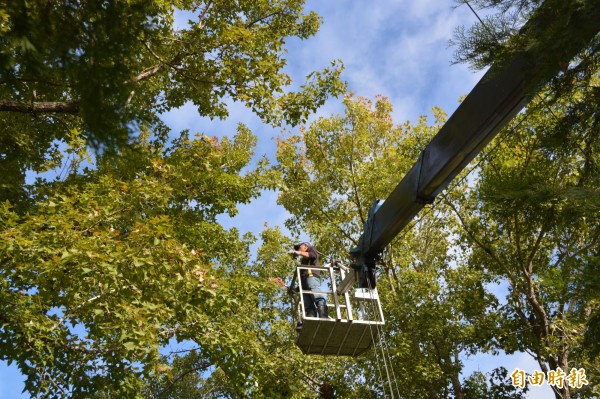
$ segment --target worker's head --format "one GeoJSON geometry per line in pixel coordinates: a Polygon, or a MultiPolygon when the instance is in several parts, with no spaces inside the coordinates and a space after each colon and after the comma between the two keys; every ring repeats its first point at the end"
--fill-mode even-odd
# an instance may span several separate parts
{"type": "Polygon", "coordinates": [[[306,242],[302,242],[294,245],[294,249],[297,250],[305,252],[309,249],[310,245],[310,243],[306,242]]]}

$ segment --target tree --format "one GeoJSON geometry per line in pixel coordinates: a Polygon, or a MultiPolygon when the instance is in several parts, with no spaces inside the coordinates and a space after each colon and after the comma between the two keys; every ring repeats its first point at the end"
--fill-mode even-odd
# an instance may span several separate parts
{"type": "MultiPolygon", "coordinates": [[[[544,371],[585,366],[588,373],[593,375],[598,372],[598,313],[597,304],[600,292],[596,277],[598,246],[598,120],[598,35],[590,41],[579,43],[584,48],[575,58],[565,57],[561,63],[562,71],[544,84],[525,114],[510,126],[491,147],[495,150],[481,159],[481,180],[469,198],[455,199],[454,206],[463,223],[463,236],[475,249],[471,261],[510,286],[505,324],[512,324],[516,332],[512,337],[505,337],[504,347],[529,351],[544,371]]],[[[479,7],[497,7],[498,12],[468,30],[459,29],[457,37],[460,42],[456,60],[481,67],[500,61],[525,46],[543,47],[556,54],[562,54],[561,29],[583,10],[597,24],[599,9],[597,1],[540,1],[473,1],[479,7]],[[536,32],[520,28],[523,20],[529,18],[551,18],[562,23],[544,25],[536,32]]],[[[556,397],[594,397],[596,388],[589,386],[583,390],[555,389],[556,397]]],[[[577,28],[581,31],[595,27],[586,25],[577,28]]]]}
{"type": "Polygon", "coordinates": [[[260,283],[249,276],[233,273],[246,260],[251,237],[240,237],[236,230],[227,231],[215,222],[216,215],[225,212],[235,213],[235,205],[257,195],[260,184],[260,170],[241,175],[240,171],[250,160],[255,139],[246,128],[241,127],[234,141],[200,138],[192,142],[185,134],[168,147],[160,149],[142,140],[132,155],[115,160],[100,160],[98,168],[49,187],[41,186],[35,198],[37,206],[24,216],[14,212],[8,202],[2,202],[0,256],[2,289],[0,314],[2,322],[0,358],[16,363],[27,377],[26,388],[33,396],[64,396],[85,397],[98,390],[108,390],[118,395],[133,396],[140,388],[140,377],[160,373],[165,369],[157,350],[172,338],[192,340],[203,345],[213,361],[217,350],[236,354],[237,339],[244,335],[243,324],[249,316],[234,319],[238,327],[229,324],[231,312],[246,303],[248,291],[240,291],[235,284],[251,288],[260,283]]]}
{"type": "Polygon", "coordinates": [[[3,288],[0,297],[0,358],[16,364],[27,378],[26,389],[32,396],[131,397],[171,394],[201,383],[205,393],[216,387],[218,394],[237,397],[280,390],[297,394],[307,388],[262,383],[276,372],[291,376],[293,365],[266,350],[259,338],[267,316],[257,318],[256,307],[279,290],[273,282],[260,280],[249,264],[249,247],[256,238],[218,225],[216,215],[236,213],[236,204],[250,202],[268,183],[265,161],[250,162],[256,138],[241,124],[235,138],[219,140],[204,135],[172,137],[160,120],[160,114],[191,101],[203,117],[225,118],[229,101],[241,101],[268,124],[299,124],[329,96],[342,92],[339,62],[320,72],[311,73],[297,91],[291,91],[292,80],[284,71],[287,38],[307,39],[317,32],[320,21],[315,12],[304,13],[302,1],[235,2],[224,0],[202,2],[112,1],[90,4],[68,0],[52,2],[9,1],[0,5],[0,117],[0,168],[4,179],[0,187],[0,279],[3,288]],[[195,344],[194,354],[171,362],[159,352],[171,339],[195,344]],[[66,170],[51,182],[38,178],[33,185],[24,185],[26,173],[58,169],[66,170]],[[174,27],[175,11],[191,15],[186,27],[174,27]],[[97,150],[94,168],[82,167],[90,148],[97,150]],[[215,370],[206,381],[188,371],[215,370]],[[190,383],[172,386],[177,380],[190,383]]]}
{"type": "MultiPolygon", "coordinates": [[[[576,70],[581,70],[593,66],[593,60],[583,57],[575,64],[569,65],[574,55],[570,53],[585,48],[585,53],[592,54],[598,50],[598,40],[594,36],[598,29],[597,22],[600,11],[598,4],[592,0],[569,0],[565,1],[555,0],[454,0],[459,5],[466,4],[476,13],[474,7],[487,12],[483,19],[477,14],[479,22],[467,29],[463,26],[458,26],[451,44],[457,45],[454,62],[470,63],[473,68],[482,69],[493,64],[501,64],[524,51],[532,51],[547,60],[558,56],[563,72],[564,82],[569,81],[568,77],[576,70]],[[565,29],[570,29],[570,36],[566,37],[563,33],[565,29]]],[[[549,81],[554,78],[555,72],[546,76],[549,81]]],[[[541,68],[554,69],[555,65],[541,66],[541,68]]]]}
{"type": "MultiPolygon", "coordinates": [[[[387,322],[382,336],[389,346],[389,363],[392,368],[393,390],[398,390],[401,397],[462,398],[464,387],[460,376],[463,358],[475,353],[495,349],[489,344],[497,329],[494,299],[484,289],[483,273],[460,264],[454,265],[456,258],[452,253],[447,216],[451,210],[442,204],[430,209],[388,247],[381,260],[382,266],[379,287],[387,322]]],[[[420,152],[439,128],[445,116],[441,110],[434,108],[435,124],[429,126],[424,116],[415,124],[394,125],[391,115],[392,105],[384,98],[379,98],[373,103],[365,99],[347,97],[345,115],[319,119],[298,135],[279,140],[278,155],[281,191],[279,201],[293,215],[285,224],[292,230],[301,228],[310,234],[322,253],[343,257],[348,249],[354,247],[363,227],[368,210],[375,199],[385,198],[416,160],[420,152]]],[[[389,391],[387,384],[381,384],[381,358],[376,357],[377,350],[355,363],[348,361],[344,370],[335,377],[349,386],[338,388],[347,397],[372,397],[389,391]]]]}
{"type": "MultiPolygon", "coordinates": [[[[100,158],[98,168],[39,189],[34,199],[38,205],[25,215],[14,212],[8,202],[2,203],[0,256],[2,289],[0,315],[1,321],[0,358],[16,364],[27,378],[26,388],[32,396],[63,397],[87,397],[96,392],[113,397],[138,397],[151,381],[158,381],[166,394],[173,380],[168,378],[171,366],[159,352],[170,340],[185,341],[194,346],[195,361],[175,362],[173,373],[187,372],[186,364],[198,367],[208,365],[214,372],[204,386],[233,397],[272,393],[284,389],[291,394],[306,391],[306,384],[289,385],[299,366],[308,363],[297,356],[285,357],[284,347],[290,348],[292,330],[286,317],[276,323],[278,309],[271,305],[271,297],[283,295],[278,285],[263,277],[249,262],[249,245],[255,240],[251,235],[240,237],[236,229],[226,230],[216,222],[216,216],[225,212],[235,214],[236,204],[246,202],[257,195],[265,183],[263,164],[242,174],[251,158],[256,138],[242,125],[233,140],[218,140],[200,135],[193,140],[185,133],[171,144],[163,146],[142,140],[127,156],[100,158]],[[279,376],[280,385],[269,382],[274,375],[279,376]],[[270,335],[263,330],[270,324],[270,335]]],[[[274,265],[268,252],[265,259],[274,265]]],[[[286,256],[287,268],[292,260],[286,256]]]]}
{"type": "Polygon", "coordinates": [[[324,359],[305,360],[298,349],[293,350],[293,330],[281,300],[288,295],[269,277],[289,275],[292,261],[282,247],[290,243],[279,232],[267,230],[255,264],[250,262],[249,246],[256,239],[250,235],[240,237],[236,229],[226,230],[215,221],[221,213],[235,214],[237,204],[250,201],[267,183],[264,162],[249,168],[256,138],[242,125],[235,138],[219,140],[202,135],[191,138],[186,132],[169,144],[144,139],[122,157],[100,157],[97,168],[49,185],[38,185],[33,199],[37,205],[25,215],[13,211],[9,203],[3,202],[0,215],[0,275],[3,286],[0,302],[0,358],[16,364],[26,377],[26,390],[34,397],[93,397],[167,397],[187,390],[220,397],[305,397],[318,390],[322,377],[306,370],[327,370],[324,359]],[[160,354],[172,339],[193,346],[189,356],[174,360],[160,354]]]}
{"type": "Polygon", "coordinates": [[[84,138],[85,144],[102,151],[122,147],[143,128],[163,137],[168,131],[160,120],[160,114],[189,102],[193,103],[202,117],[219,118],[227,117],[227,101],[241,101],[269,124],[298,123],[325,101],[328,96],[340,94],[344,85],[339,81],[340,66],[336,63],[324,71],[311,73],[297,92],[286,90],[293,82],[283,70],[286,64],[284,44],[288,37],[307,39],[319,29],[319,17],[313,12],[303,14],[303,1],[268,1],[238,2],[219,0],[202,2],[188,1],[112,1],[85,3],[68,0],[45,2],[11,0],[0,5],[0,127],[4,133],[0,141],[0,166],[9,176],[1,188],[0,194],[14,203],[25,200],[26,192],[22,188],[25,170],[42,171],[55,166],[60,157],[60,149],[84,138]],[[175,9],[191,14],[187,26],[176,29],[174,24],[175,9]]]}
{"type": "MultiPolygon", "coordinates": [[[[465,247],[471,249],[470,262],[472,267],[482,269],[494,279],[504,282],[509,288],[502,323],[515,332],[509,336],[499,337],[507,352],[519,350],[531,353],[545,373],[560,368],[568,373],[573,368],[585,368],[589,379],[593,379],[598,371],[598,361],[585,355],[586,349],[582,340],[590,316],[597,313],[598,292],[594,278],[587,280],[593,269],[599,243],[598,216],[598,167],[586,161],[597,157],[597,134],[582,123],[580,131],[571,131],[567,137],[580,143],[573,147],[553,141],[555,124],[568,111],[572,102],[563,102],[561,106],[547,107],[543,100],[535,101],[526,114],[519,117],[479,162],[482,167],[476,189],[451,200],[462,227],[457,233],[462,235],[465,247]]],[[[570,391],[568,387],[554,389],[557,398],[594,396],[592,386],[570,391]]]]}
{"type": "MultiPolygon", "coordinates": [[[[340,384],[332,375],[340,372],[345,364],[338,359],[326,358],[318,356],[305,356],[294,344],[295,335],[293,313],[296,309],[291,305],[286,286],[281,286],[277,279],[292,275],[295,262],[287,253],[292,243],[279,229],[267,227],[261,234],[262,244],[256,253],[256,259],[237,271],[267,283],[257,290],[253,287],[246,299],[252,302],[241,312],[249,312],[249,316],[243,315],[245,334],[236,347],[239,356],[223,359],[216,355],[217,362],[207,359],[207,354],[202,346],[196,347],[183,357],[174,359],[171,372],[146,381],[145,397],[151,398],[188,397],[226,398],[249,397],[292,398],[321,398],[326,388],[331,392],[331,382],[336,380],[336,392],[340,393],[340,384]],[[207,365],[216,366],[215,370],[207,372],[207,365]]],[[[231,317],[239,317],[237,312],[231,317]]]]}

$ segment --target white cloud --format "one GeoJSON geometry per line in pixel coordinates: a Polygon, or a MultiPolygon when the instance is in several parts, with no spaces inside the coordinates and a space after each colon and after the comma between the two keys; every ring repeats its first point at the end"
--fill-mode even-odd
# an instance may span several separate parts
{"type": "Polygon", "coordinates": [[[307,6],[322,14],[324,21],[322,28],[315,38],[308,41],[293,41],[290,47],[290,73],[299,79],[314,68],[326,66],[330,60],[341,58],[346,66],[343,77],[349,84],[349,89],[357,95],[372,98],[378,94],[390,97],[401,123],[407,119],[414,120],[420,115],[428,113],[433,106],[439,105],[449,113],[454,112],[459,97],[469,92],[481,75],[472,73],[467,67],[460,65],[451,65],[452,49],[448,47],[448,41],[452,36],[454,28],[460,24],[470,24],[475,17],[465,7],[451,8],[449,2],[404,0],[380,2],[363,1],[341,2],[332,1],[322,2],[310,1],[307,6]]]}

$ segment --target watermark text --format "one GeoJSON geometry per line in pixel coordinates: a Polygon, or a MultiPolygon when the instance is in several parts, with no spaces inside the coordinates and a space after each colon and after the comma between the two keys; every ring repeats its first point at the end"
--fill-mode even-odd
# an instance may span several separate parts
{"type": "Polygon", "coordinates": [[[560,389],[567,386],[573,388],[581,388],[585,385],[589,384],[585,373],[585,369],[581,368],[580,369],[572,368],[568,375],[559,367],[555,370],[550,370],[546,373],[536,370],[531,375],[527,375],[525,371],[518,368],[515,369],[511,375],[512,385],[516,387],[524,388],[528,383],[533,386],[541,386],[545,383],[550,386],[553,386],[560,389]]]}

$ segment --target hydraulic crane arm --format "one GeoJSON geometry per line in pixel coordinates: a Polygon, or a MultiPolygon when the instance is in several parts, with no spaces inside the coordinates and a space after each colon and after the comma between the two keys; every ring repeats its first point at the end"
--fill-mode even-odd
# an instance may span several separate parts
{"type": "MultiPolygon", "coordinates": [[[[600,0],[587,0],[571,13],[567,26],[552,30],[561,34],[561,43],[568,43],[559,52],[534,46],[516,55],[510,60],[491,67],[423,151],[417,161],[385,201],[376,201],[371,210],[358,246],[350,251],[353,260],[352,265],[357,273],[350,273],[340,285],[337,292],[344,293],[353,285],[357,274],[361,276],[361,286],[365,288],[369,270],[373,274],[376,257],[427,203],[432,203],[435,198],[450,182],[528,102],[539,86],[560,71],[560,65],[569,61],[600,32],[600,0]]],[[[542,31],[556,21],[557,1],[547,0],[541,7],[537,17],[527,22],[522,29],[529,34],[542,31]]],[[[374,287],[374,281],[367,282],[374,287]]]]}

